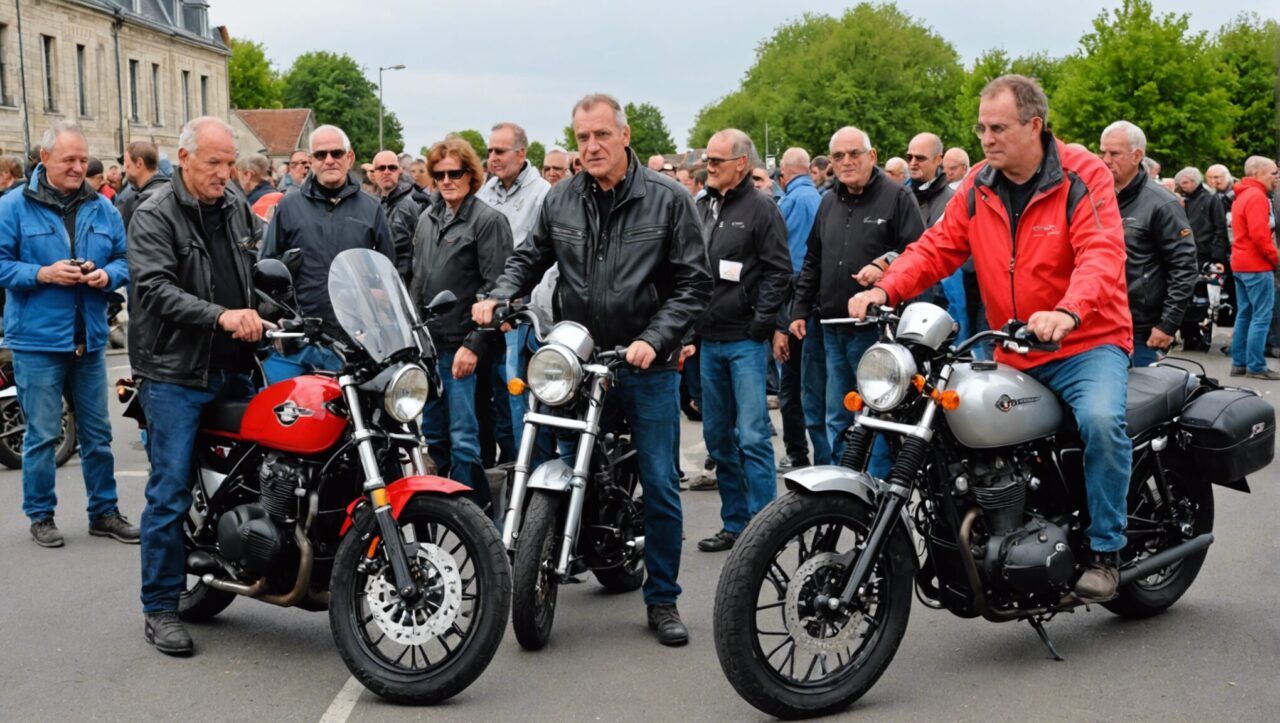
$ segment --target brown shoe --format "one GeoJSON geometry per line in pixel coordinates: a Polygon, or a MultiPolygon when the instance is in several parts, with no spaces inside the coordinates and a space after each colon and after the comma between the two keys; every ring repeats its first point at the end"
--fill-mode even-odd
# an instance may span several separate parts
{"type": "Polygon", "coordinates": [[[707,491],[716,490],[718,486],[717,480],[713,472],[705,472],[697,477],[693,481],[689,483],[688,488],[693,491],[707,491]]]}
{"type": "Polygon", "coordinates": [[[1246,375],[1247,378],[1273,381],[1280,380],[1280,373],[1270,369],[1264,369],[1263,371],[1257,372],[1248,372],[1246,375]]]}
{"type": "Polygon", "coordinates": [[[1119,562],[1117,553],[1094,553],[1091,561],[1076,583],[1073,593],[1077,600],[1088,603],[1100,603],[1116,598],[1119,581],[1119,562]]]}

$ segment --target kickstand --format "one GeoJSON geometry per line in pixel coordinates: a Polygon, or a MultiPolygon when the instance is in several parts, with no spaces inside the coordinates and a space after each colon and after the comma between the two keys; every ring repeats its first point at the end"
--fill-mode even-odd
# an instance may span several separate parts
{"type": "Polygon", "coordinates": [[[1058,652],[1049,637],[1041,621],[1038,617],[1031,617],[1026,619],[1033,628],[1042,642],[1048,650],[1052,659],[1056,661],[1063,661],[1065,660],[1058,652]]]}

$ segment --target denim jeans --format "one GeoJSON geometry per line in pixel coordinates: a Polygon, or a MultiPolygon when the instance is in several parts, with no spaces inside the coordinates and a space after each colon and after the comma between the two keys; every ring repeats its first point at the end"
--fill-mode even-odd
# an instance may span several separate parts
{"type": "Polygon", "coordinates": [[[211,371],[207,388],[190,387],[144,379],[140,382],[139,397],[150,424],[147,445],[152,468],[145,491],[146,503],[141,520],[141,601],[145,613],[176,611],[186,578],[183,520],[192,502],[191,484],[191,460],[202,411],[206,405],[219,399],[241,399],[253,392],[248,375],[211,371]]]}
{"type": "Polygon", "coordinates": [[[304,373],[309,373],[316,370],[339,371],[344,367],[340,358],[328,348],[312,344],[305,344],[296,352],[282,357],[307,369],[304,373]]]}
{"type": "Polygon", "coordinates": [[[1232,367],[1246,367],[1247,371],[1257,373],[1266,370],[1265,345],[1272,317],[1275,295],[1273,274],[1269,272],[1235,272],[1235,279],[1238,301],[1231,348],[1232,367]]]}
{"type": "Polygon", "coordinates": [[[56,503],[55,484],[56,470],[55,453],[60,435],[64,393],[68,394],[74,406],[82,469],[88,501],[87,511],[90,522],[118,511],[106,386],[105,354],[102,350],[77,357],[71,352],[39,352],[14,350],[12,354],[18,401],[27,422],[23,445],[23,511],[32,522],[54,515],[56,503]]]}
{"type": "Polygon", "coordinates": [[[443,383],[442,396],[428,402],[424,410],[422,428],[428,448],[448,446],[449,454],[447,461],[435,457],[441,475],[449,477],[471,488],[470,498],[491,518],[498,514],[493,505],[488,480],[480,460],[479,428],[475,405],[476,373],[461,379],[454,379],[452,372],[453,361],[457,353],[457,349],[440,352],[437,358],[437,368],[443,383]]]}
{"type": "Polygon", "coordinates": [[[1149,366],[1163,359],[1165,355],[1163,351],[1151,348],[1146,345],[1146,339],[1150,332],[1149,330],[1142,330],[1146,333],[1139,334],[1135,332],[1134,341],[1134,348],[1131,358],[1131,363],[1132,367],[1136,368],[1149,366]]]}
{"type": "Polygon", "coordinates": [[[1126,500],[1131,472],[1132,446],[1126,432],[1126,402],[1128,370],[1128,359],[1118,346],[1104,345],[1027,370],[1028,374],[1047,386],[1071,408],[1084,443],[1083,462],[1090,525],[1087,531],[1091,549],[1097,552],[1112,552],[1125,548],[1126,500]]]}
{"type": "MultiPolygon", "coordinates": [[[[856,389],[856,369],[865,351],[878,340],[878,332],[871,328],[850,329],[846,327],[822,326],[826,364],[826,409],[827,431],[831,446],[832,463],[838,463],[844,448],[844,432],[853,423],[853,413],[844,408],[844,398],[847,393],[856,389]]],[[[882,436],[877,435],[867,470],[875,477],[882,478],[887,476],[892,466],[887,444],[882,436]]]]}
{"type": "Polygon", "coordinates": [[[804,411],[805,423],[813,449],[812,464],[819,465],[834,464],[831,453],[831,442],[826,429],[825,413],[826,409],[826,360],[824,334],[819,332],[819,316],[813,315],[807,323],[807,328],[815,331],[806,335],[802,343],[801,400],[804,411]]]}
{"type": "Polygon", "coordinates": [[[709,455],[715,461],[723,527],[729,533],[740,534],[749,521],[776,496],[776,473],[764,384],[767,374],[766,343],[749,340],[723,342],[705,339],[702,346],[703,434],[709,455]]]}
{"type": "MultiPolygon", "coordinates": [[[[514,378],[524,378],[528,355],[529,327],[522,325],[505,334],[506,348],[504,381],[508,382],[514,378]]],[[[519,450],[523,431],[523,420],[528,405],[525,395],[514,395],[506,394],[509,404],[514,449],[519,450]]]]}

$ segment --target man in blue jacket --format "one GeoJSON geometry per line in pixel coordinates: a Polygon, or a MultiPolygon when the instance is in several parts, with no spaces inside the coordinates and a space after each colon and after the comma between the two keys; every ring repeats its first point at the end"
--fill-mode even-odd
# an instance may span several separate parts
{"type": "Polygon", "coordinates": [[[12,349],[19,402],[26,419],[23,474],[24,511],[32,522],[31,535],[41,547],[61,547],[65,540],[54,524],[55,449],[61,432],[62,400],[66,393],[74,404],[82,465],[88,499],[89,533],[137,544],[140,532],[118,512],[106,387],[107,293],[128,283],[124,225],[110,201],[94,192],[84,178],[90,158],[84,133],[75,124],[59,122],[46,132],[40,145],[40,162],[21,191],[8,194],[0,201],[0,287],[6,289],[6,343],[12,349]]]}

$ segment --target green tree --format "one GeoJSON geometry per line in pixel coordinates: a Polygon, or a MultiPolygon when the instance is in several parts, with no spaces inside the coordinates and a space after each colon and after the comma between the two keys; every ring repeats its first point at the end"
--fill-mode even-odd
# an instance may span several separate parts
{"type": "Polygon", "coordinates": [[[966,130],[977,120],[981,89],[989,82],[1002,75],[1016,73],[1036,79],[1050,98],[1051,117],[1054,108],[1053,97],[1060,78],[1063,60],[1054,58],[1042,53],[1010,59],[1005,51],[997,48],[986,51],[975,60],[973,66],[966,71],[954,101],[962,131],[956,139],[948,139],[947,145],[958,145],[963,148],[973,157],[982,158],[981,145],[976,136],[966,130]]]}
{"type": "MultiPolygon", "coordinates": [[[[313,51],[298,57],[284,78],[282,100],[287,107],[311,108],[319,124],[334,124],[346,132],[359,158],[366,159],[378,151],[378,107],[377,86],[366,78],[363,70],[350,56],[326,51],[313,51]]],[[[394,113],[383,112],[385,148],[399,153],[403,148],[403,129],[394,113]]]]}
{"type": "Polygon", "coordinates": [[[483,163],[487,157],[487,142],[485,138],[478,130],[471,129],[458,131],[448,134],[448,137],[456,137],[466,141],[471,145],[483,163]]]}
{"type": "Polygon", "coordinates": [[[1241,15],[1223,27],[1217,36],[1213,56],[1225,69],[1229,84],[1230,105],[1239,113],[1230,136],[1234,146],[1233,152],[1219,159],[1238,171],[1247,156],[1257,154],[1273,156],[1280,152],[1280,114],[1277,109],[1277,83],[1280,76],[1280,26],[1275,19],[1261,20],[1255,13],[1241,15]]]}
{"type": "Polygon", "coordinates": [[[279,74],[267,58],[262,44],[253,41],[232,39],[228,70],[231,103],[233,107],[243,109],[278,108],[282,107],[281,95],[282,91],[279,74]]]}
{"type": "Polygon", "coordinates": [[[567,151],[574,152],[578,151],[577,140],[572,125],[564,127],[563,132],[563,146],[567,151]]]}
{"type": "Polygon", "coordinates": [[[655,105],[646,102],[641,104],[627,103],[624,107],[631,133],[630,146],[642,161],[650,155],[674,153],[676,148],[662,113],[655,105]]]}
{"type": "Polygon", "coordinates": [[[1188,164],[1203,167],[1235,152],[1230,134],[1237,111],[1230,105],[1230,80],[1221,64],[1214,62],[1205,33],[1191,34],[1188,29],[1188,15],[1165,14],[1156,18],[1149,0],[1124,0],[1120,8],[1100,14],[1093,22],[1093,31],[1082,36],[1080,53],[1067,59],[1051,107],[1056,129],[1064,139],[1077,141],[1097,149],[1101,131],[1114,120],[1127,119],[1142,128],[1148,140],[1148,153],[1160,161],[1164,168],[1175,170],[1188,164]]]}
{"type": "Polygon", "coordinates": [[[540,172],[546,152],[545,145],[538,141],[532,141],[529,145],[527,151],[527,159],[530,164],[540,172]]]}

